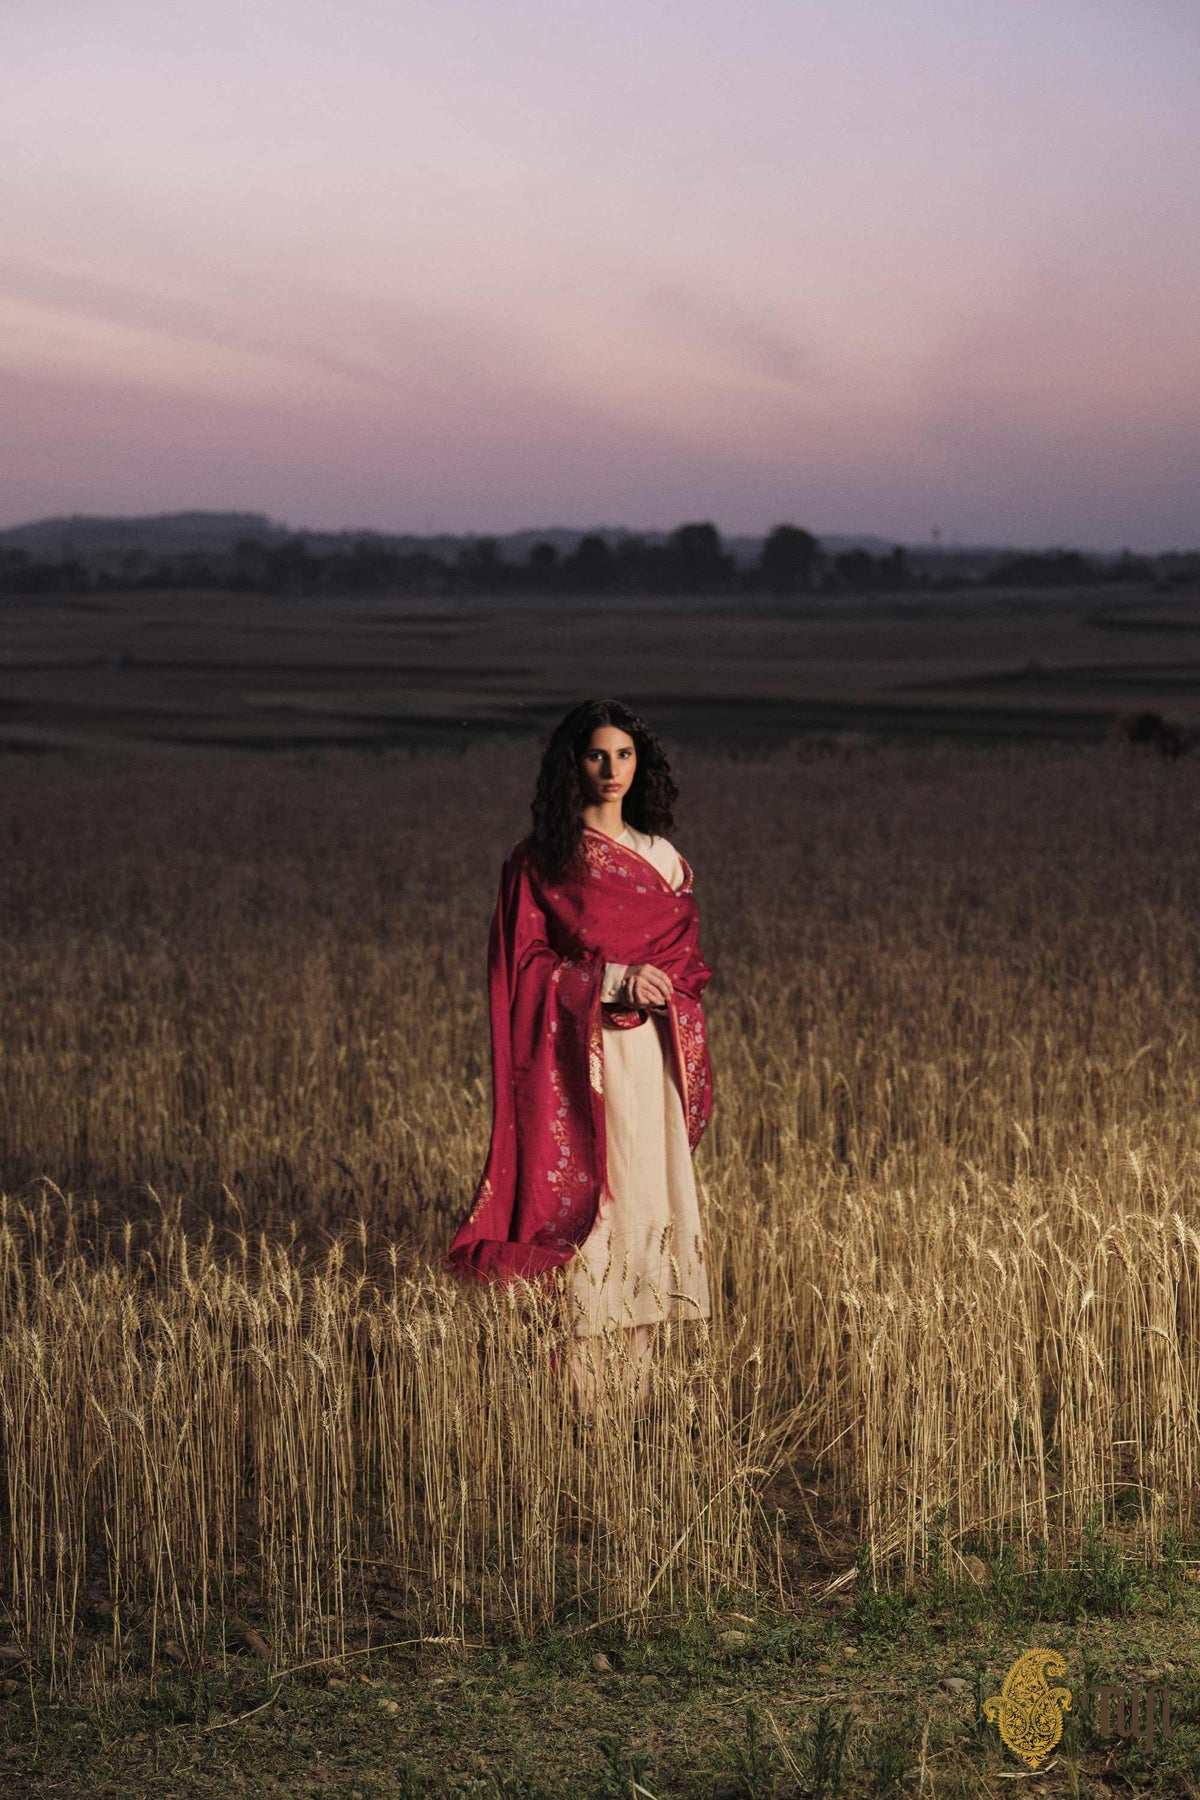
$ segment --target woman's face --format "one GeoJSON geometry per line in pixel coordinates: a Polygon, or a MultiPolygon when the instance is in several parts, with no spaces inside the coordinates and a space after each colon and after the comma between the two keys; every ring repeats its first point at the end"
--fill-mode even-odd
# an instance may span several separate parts
{"type": "Polygon", "coordinates": [[[580,760],[580,777],[585,805],[605,805],[623,801],[632,783],[637,764],[635,743],[632,737],[615,726],[607,725],[595,728],[580,760]]]}

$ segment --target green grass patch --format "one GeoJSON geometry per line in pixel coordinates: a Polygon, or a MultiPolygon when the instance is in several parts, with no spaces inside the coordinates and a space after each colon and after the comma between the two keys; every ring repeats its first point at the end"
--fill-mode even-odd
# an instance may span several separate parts
{"type": "Polygon", "coordinates": [[[872,1585],[865,1555],[853,1593],[807,1599],[788,1614],[765,1611],[743,1596],[718,1614],[664,1620],[659,1630],[628,1638],[615,1631],[552,1631],[487,1649],[426,1644],[331,1662],[279,1680],[249,1655],[213,1657],[202,1668],[140,1672],[125,1664],[87,1701],[53,1699],[29,1672],[7,1678],[0,1708],[0,1791],[22,1796],[87,1795],[89,1800],[251,1794],[309,1800],[554,1800],[563,1795],[594,1800],[823,1800],[1000,1792],[1021,1769],[983,1712],[1015,1658],[1035,1645],[1063,1655],[1073,1699],[1051,1767],[1035,1778],[1039,1794],[1200,1794],[1200,1691],[1193,1662],[1200,1603],[1186,1546],[1169,1539],[1161,1563],[1143,1570],[1113,1540],[1093,1528],[1076,1562],[1057,1568],[1043,1551],[1022,1568],[1003,1545],[993,1546],[984,1583],[952,1579],[945,1546],[930,1541],[921,1580],[911,1592],[872,1585]],[[1147,1750],[1105,1728],[1096,1696],[1101,1685],[1149,1684],[1168,1696],[1170,1729],[1147,1750]]]}

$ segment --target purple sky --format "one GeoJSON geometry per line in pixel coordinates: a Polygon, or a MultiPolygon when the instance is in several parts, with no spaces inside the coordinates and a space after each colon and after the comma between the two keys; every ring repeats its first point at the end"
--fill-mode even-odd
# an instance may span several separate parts
{"type": "Polygon", "coordinates": [[[5,0],[0,33],[0,525],[52,513],[247,507],[303,525],[495,531],[556,523],[662,526],[711,517],[726,531],[758,532],[781,520],[889,536],[1154,548],[1200,544],[1200,9],[1194,0],[535,0],[205,0],[5,0]]]}

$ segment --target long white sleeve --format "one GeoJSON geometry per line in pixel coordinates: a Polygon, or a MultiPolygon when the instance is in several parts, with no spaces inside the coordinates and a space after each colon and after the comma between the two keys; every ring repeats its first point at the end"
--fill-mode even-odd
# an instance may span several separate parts
{"type": "Polygon", "coordinates": [[[606,963],[601,988],[601,1002],[607,1004],[613,1004],[617,1000],[628,969],[628,964],[606,963]]]}

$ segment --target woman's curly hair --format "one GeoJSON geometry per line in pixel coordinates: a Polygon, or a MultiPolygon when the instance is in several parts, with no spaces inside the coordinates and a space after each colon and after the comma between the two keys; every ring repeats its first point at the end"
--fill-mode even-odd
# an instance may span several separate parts
{"type": "Polygon", "coordinates": [[[642,720],[619,701],[590,699],[577,704],[556,726],[544,749],[532,806],[533,824],[531,839],[534,861],[547,881],[561,881],[578,862],[583,833],[582,808],[585,796],[580,780],[580,762],[597,727],[613,726],[633,738],[636,750],[636,770],[622,808],[626,824],[651,835],[666,835],[673,823],[673,807],[678,795],[662,745],[642,720]]]}

